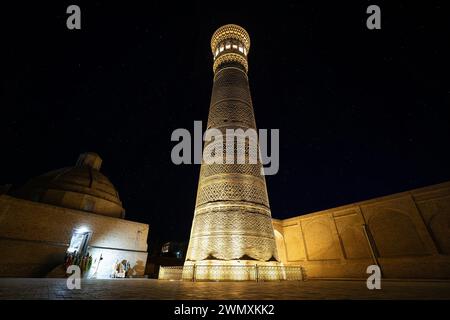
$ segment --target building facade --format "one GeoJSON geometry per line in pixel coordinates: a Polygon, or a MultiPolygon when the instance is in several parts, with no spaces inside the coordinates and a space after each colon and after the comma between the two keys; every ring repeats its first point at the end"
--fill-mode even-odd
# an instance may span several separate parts
{"type": "Polygon", "coordinates": [[[278,250],[282,262],[286,265],[301,265],[308,278],[368,278],[366,271],[369,265],[379,265],[383,278],[432,279],[450,279],[450,182],[445,183],[396,194],[282,220],[273,219],[273,223],[278,250]]]}
{"type": "Polygon", "coordinates": [[[127,276],[143,276],[147,257],[147,238],[149,230],[149,225],[125,220],[125,211],[122,206],[118,193],[107,177],[100,172],[102,160],[96,153],[86,153],[81,155],[75,166],[56,170],[32,179],[23,186],[19,188],[0,195],[0,273],[0,277],[31,277],[64,276],[65,272],[64,264],[68,255],[91,256],[89,268],[85,267],[84,277],[107,278],[114,274],[114,269],[119,263],[128,266],[127,276]]]}
{"type": "Polygon", "coordinates": [[[185,267],[197,265],[197,279],[222,280],[226,272],[229,280],[237,279],[229,271],[232,266],[279,266],[278,256],[271,219],[271,215],[264,176],[261,171],[262,165],[259,159],[255,162],[250,161],[250,142],[257,146],[257,137],[246,137],[244,132],[249,129],[256,130],[255,121],[248,79],[248,55],[250,48],[250,37],[244,29],[236,25],[224,25],[212,35],[211,46],[214,61],[213,65],[214,79],[207,128],[214,129],[222,135],[222,139],[213,139],[205,141],[203,161],[201,167],[195,210],[185,267]],[[245,143],[235,145],[232,154],[245,154],[245,161],[239,164],[234,157],[232,164],[225,163],[227,146],[228,129],[241,129],[241,133],[236,132],[235,136],[243,139],[245,143]],[[217,156],[218,152],[220,162],[207,162],[205,158],[217,156]]]}

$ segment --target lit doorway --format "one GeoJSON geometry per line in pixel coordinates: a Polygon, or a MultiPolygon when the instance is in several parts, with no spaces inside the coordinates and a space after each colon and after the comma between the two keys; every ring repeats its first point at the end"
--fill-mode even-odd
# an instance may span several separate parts
{"type": "Polygon", "coordinates": [[[87,251],[88,245],[88,243],[92,232],[80,231],[75,230],[72,236],[69,247],[67,251],[67,252],[72,254],[76,252],[77,256],[78,255],[84,256],[87,251]]]}

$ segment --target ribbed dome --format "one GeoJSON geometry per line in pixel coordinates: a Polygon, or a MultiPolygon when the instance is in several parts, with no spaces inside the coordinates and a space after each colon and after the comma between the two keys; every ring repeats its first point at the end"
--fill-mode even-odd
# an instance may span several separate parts
{"type": "Polygon", "coordinates": [[[124,210],[117,191],[108,178],[99,171],[101,166],[102,160],[96,153],[85,153],[80,156],[75,167],[68,167],[52,171],[32,179],[16,192],[16,196],[29,200],[40,202],[62,207],[90,212],[102,215],[117,217],[124,217],[124,210]]]}

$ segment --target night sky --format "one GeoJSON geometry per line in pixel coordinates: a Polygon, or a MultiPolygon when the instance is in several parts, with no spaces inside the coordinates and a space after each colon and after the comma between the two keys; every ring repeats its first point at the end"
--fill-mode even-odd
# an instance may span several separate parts
{"type": "Polygon", "coordinates": [[[2,4],[2,75],[0,132],[1,142],[0,183],[19,186],[29,178],[57,168],[74,165],[79,154],[88,151],[98,152],[103,159],[102,171],[118,189],[129,219],[150,224],[150,245],[169,240],[188,240],[194,208],[200,165],[173,165],[169,154],[175,143],[170,141],[172,130],[184,127],[193,132],[193,120],[207,120],[212,84],[212,57],[209,46],[212,33],[222,24],[235,23],[247,28],[252,40],[249,58],[249,77],[258,128],[280,128],[280,169],[277,175],[266,177],[273,218],[285,218],[450,180],[449,151],[450,93],[448,68],[449,14],[438,2],[415,4],[411,1],[389,3],[369,1],[304,4],[299,1],[269,3],[209,1],[195,3],[188,1],[140,2],[74,1],[51,4],[21,2],[15,6],[2,4]],[[71,4],[80,5],[82,13],[82,29],[71,31],[66,28],[66,7],[71,4]],[[371,3],[381,6],[382,30],[366,29],[366,9],[371,3]]]}

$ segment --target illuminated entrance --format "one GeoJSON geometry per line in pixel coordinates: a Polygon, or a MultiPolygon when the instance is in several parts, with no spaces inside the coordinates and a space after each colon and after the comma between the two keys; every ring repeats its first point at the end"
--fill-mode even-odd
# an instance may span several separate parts
{"type": "Polygon", "coordinates": [[[76,253],[78,255],[83,255],[87,252],[88,244],[89,241],[92,233],[88,231],[82,230],[75,230],[72,236],[69,247],[67,251],[67,252],[72,254],[76,253]]]}

